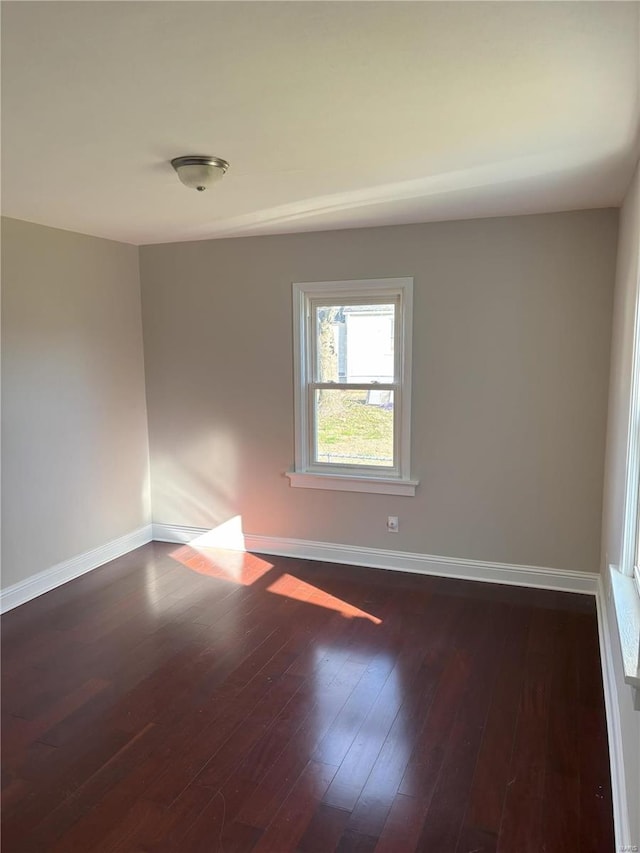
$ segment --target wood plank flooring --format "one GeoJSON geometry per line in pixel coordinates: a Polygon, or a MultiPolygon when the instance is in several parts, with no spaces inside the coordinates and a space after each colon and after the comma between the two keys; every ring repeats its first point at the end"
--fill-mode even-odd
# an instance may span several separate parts
{"type": "Polygon", "coordinates": [[[365,852],[502,853],[607,853],[614,850],[607,742],[594,605],[589,597],[425,577],[303,561],[153,543],[4,615],[2,627],[2,720],[3,724],[2,853],[130,853],[365,852]]]}

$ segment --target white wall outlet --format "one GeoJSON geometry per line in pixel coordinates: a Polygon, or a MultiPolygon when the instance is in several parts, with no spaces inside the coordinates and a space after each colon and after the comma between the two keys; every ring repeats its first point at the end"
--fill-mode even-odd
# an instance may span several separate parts
{"type": "Polygon", "coordinates": [[[388,516],[387,523],[387,532],[398,533],[399,529],[399,524],[398,517],[394,516],[388,516]]]}

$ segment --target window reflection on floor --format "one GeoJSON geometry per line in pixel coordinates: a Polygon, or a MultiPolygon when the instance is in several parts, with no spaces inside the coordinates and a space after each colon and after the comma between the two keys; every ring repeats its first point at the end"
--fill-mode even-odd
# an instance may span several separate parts
{"type": "Polygon", "coordinates": [[[369,808],[374,802],[390,805],[397,791],[399,780],[409,760],[412,740],[407,726],[408,716],[402,709],[406,696],[403,682],[402,663],[393,655],[382,651],[372,658],[355,650],[346,654],[342,647],[319,646],[313,649],[313,674],[315,701],[315,750],[312,758],[320,764],[331,764],[339,767],[323,801],[338,808],[353,810],[361,796],[369,808]]]}

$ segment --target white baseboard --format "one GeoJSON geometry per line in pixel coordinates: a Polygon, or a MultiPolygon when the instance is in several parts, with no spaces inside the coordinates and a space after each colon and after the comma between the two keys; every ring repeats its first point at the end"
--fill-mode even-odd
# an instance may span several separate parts
{"type": "Polygon", "coordinates": [[[151,541],[152,525],[146,525],[119,538],[53,566],[39,573],[0,591],[0,613],[6,612],[100,566],[129,552],[151,541]]]}
{"type": "Polygon", "coordinates": [[[610,760],[612,797],[616,850],[632,849],[631,844],[638,844],[637,840],[631,840],[630,826],[624,764],[623,742],[613,655],[612,636],[609,623],[604,585],[599,577],[596,599],[599,640],[610,760]]]}
{"type": "Polygon", "coordinates": [[[151,525],[152,529],[152,537],[153,541],[157,541],[180,544],[186,544],[201,536],[205,535],[209,531],[205,528],[193,527],[181,525],[169,524],[160,524],[155,522],[151,525]]]}
{"type": "MultiPolygon", "coordinates": [[[[462,559],[293,539],[244,534],[244,550],[268,555],[287,556],[305,559],[463,579],[596,595],[599,575],[595,573],[552,569],[548,568],[462,559]]],[[[153,540],[178,543],[188,543],[209,533],[206,529],[177,525],[157,524],[153,523],[153,540]]]]}

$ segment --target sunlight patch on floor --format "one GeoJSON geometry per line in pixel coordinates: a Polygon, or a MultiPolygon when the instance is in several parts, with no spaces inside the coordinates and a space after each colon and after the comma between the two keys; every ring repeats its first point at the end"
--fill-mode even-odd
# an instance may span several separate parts
{"type": "Polygon", "coordinates": [[[221,524],[194,538],[187,545],[181,546],[169,554],[172,558],[191,570],[200,574],[236,583],[248,587],[273,568],[272,564],[246,551],[241,515],[236,515],[221,524]]]}
{"type": "Polygon", "coordinates": [[[289,574],[284,574],[278,578],[268,587],[267,591],[293,599],[336,611],[346,618],[364,618],[377,625],[381,624],[382,620],[318,588],[289,574]]]}
{"type": "MultiPolygon", "coordinates": [[[[169,556],[187,568],[200,574],[249,587],[274,568],[273,564],[246,550],[241,516],[237,515],[172,551],[169,556]]],[[[378,626],[382,620],[317,587],[289,574],[282,574],[267,587],[266,591],[298,601],[336,611],[346,618],[365,618],[378,626]]]]}
{"type": "Polygon", "coordinates": [[[251,585],[273,568],[272,564],[252,554],[218,548],[199,547],[195,548],[190,545],[183,545],[169,555],[187,568],[200,574],[246,586],[251,585]]]}

